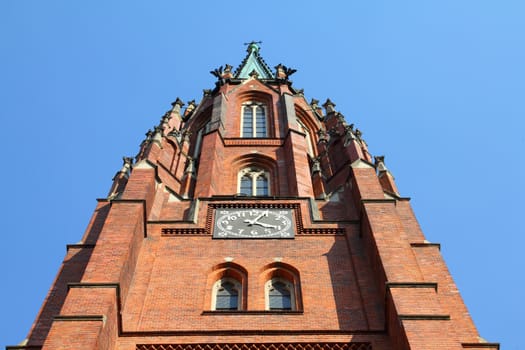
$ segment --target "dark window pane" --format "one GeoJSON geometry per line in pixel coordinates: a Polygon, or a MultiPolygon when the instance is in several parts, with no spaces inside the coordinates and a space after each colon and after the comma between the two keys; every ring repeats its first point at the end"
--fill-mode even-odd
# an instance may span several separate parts
{"type": "Polygon", "coordinates": [[[291,310],[291,297],[290,290],[286,287],[284,283],[280,282],[272,283],[272,287],[269,292],[269,304],[270,310],[291,310]]]}
{"type": "Polygon", "coordinates": [[[238,292],[233,284],[234,283],[227,282],[222,284],[221,288],[217,291],[216,302],[216,310],[238,310],[238,292]]]}
{"type": "Polygon", "coordinates": [[[245,106],[243,109],[243,126],[242,137],[246,137],[251,138],[253,137],[253,111],[251,107],[245,106]]]}
{"type": "Polygon", "coordinates": [[[266,137],[267,133],[266,132],[266,119],[264,113],[264,109],[261,107],[257,107],[256,112],[256,137],[266,137]]]}
{"type": "Polygon", "coordinates": [[[246,195],[251,196],[252,194],[252,181],[251,177],[245,176],[244,175],[241,179],[240,189],[240,193],[246,195]]]}
{"type": "Polygon", "coordinates": [[[263,196],[268,195],[268,183],[267,179],[263,176],[259,176],[256,181],[256,195],[259,196],[263,196]]]}

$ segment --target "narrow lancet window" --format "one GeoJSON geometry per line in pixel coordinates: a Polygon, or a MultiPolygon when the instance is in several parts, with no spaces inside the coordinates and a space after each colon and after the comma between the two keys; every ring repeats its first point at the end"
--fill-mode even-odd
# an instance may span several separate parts
{"type": "Polygon", "coordinates": [[[242,111],[242,132],[241,136],[245,138],[262,138],[267,137],[267,120],[264,106],[257,104],[251,103],[243,106],[242,111]]]}

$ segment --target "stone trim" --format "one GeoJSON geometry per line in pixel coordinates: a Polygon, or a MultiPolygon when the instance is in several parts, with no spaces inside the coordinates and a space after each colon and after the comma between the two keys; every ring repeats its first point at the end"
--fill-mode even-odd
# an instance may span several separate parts
{"type": "Polygon", "coordinates": [[[438,287],[438,283],[436,282],[386,282],[386,286],[387,290],[389,290],[393,288],[432,288],[437,292],[438,287]]]}
{"type": "Polygon", "coordinates": [[[483,348],[497,350],[501,349],[500,348],[500,343],[463,343],[461,344],[463,348],[472,348],[476,349],[483,348]]]}
{"type": "Polygon", "coordinates": [[[350,343],[219,343],[176,344],[137,344],[136,350],[272,350],[276,349],[283,350],[371,350],[372,348],[371,343],[365,342],[354,342],[350,343]]]}
{"type": "Polygon", "coordinates": [[[416,314],[406,315],[402,314],[397,317],[401,320],[450,320],[450,315],[432,315],[416,314]]]}
{"type": "Polygon", "coordinates": [[[438,243],[416,242],[414,242],[409,244],[413,247],[437,247],[440,252],[441,248],[441,245],[438,243]]]}
{"type": "Polygon", "coordinates": [[[98,321],[105,322],[105,316],[101,315],[58,315],[54,317],[54,321],[98,321]]]}
{"type": "MultiPolygon", "coordinates": [[[[250,202],[237,202],[233,203],[229,202],[216,203],[208,203],[205,227],[186,227],[182,228],[174,227],[161,228],[161,236],[203,236],[207,237],[212,235],[213,223],[213,211],[218,208],[240,208],[245,209],[258,208],[256,209],[265,208],[283,208],[295,210],[295,225],[297,229],[296,236],[344,236],[346,232],[345,228],[335,227],[311,227],[305,228],[302,223],[303,219],[300,203],[254,203],[252,197],[250,202]]],[[[325,223],[321,221],[313,223],[325,223]]]]}
{"type": "Polygon", "coordinates": [[[397,200],[396,199],[380,198],[377,198],[373,199],[361,199],[361,202],[363,205],[367,203],[391,203],[396,204],[397,200]]]}
{"type": "Polygon", "coordinates": [[[281,311],[269,310],[206,310],[200,314],[204,316],[227,315],[284,315],[303,315],[305,311],[299,310],[285,310],[281,311]]]}
{"type": "Polygon", "coordinates": [[[90,244],[79,243],[75,244],[67,244],[66,246],[66,250],[69,251],[71,249],[92,249],[97,245],[93,244],[90,244]]]}
{"type": "Polygon", "coordinates": [[[211,234],[212,233],[208,230],[204,228],[162,228],[161,231],[161,235],[164,236],[210,236],[211,234]]]}
{"type": "Polygon", "coordinates": [[[259,137],[257,138],[224,138],[223,141],[225,146],[282,146],[284,143],[284,139],[278,138],[259,137]]]}

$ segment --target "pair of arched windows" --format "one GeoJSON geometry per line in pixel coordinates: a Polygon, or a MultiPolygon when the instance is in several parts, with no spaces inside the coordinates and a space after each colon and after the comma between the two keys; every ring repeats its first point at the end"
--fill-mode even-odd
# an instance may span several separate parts
{"type": "Polygon", "coordinates": [[[238,193],[247,196],[266,196],[270,195],[269,182],[269,176],[267,172],[259,168],[252,167],[246,168],[240,171],[239,178],[238,193]]]}
{"type": "MultiPolygon", "coordinates": [[[[265,285],[265,309],[271,311],[291,311],[296,310],[296,302],[294,284],[287,280],[282,278],[271,278],[265,285]]],[[[227,311],[242,310],[242,286],[237,280],[230,278],[223,278],[215,283],[213,290],[212,309],[218,311],[227,311]]]]}

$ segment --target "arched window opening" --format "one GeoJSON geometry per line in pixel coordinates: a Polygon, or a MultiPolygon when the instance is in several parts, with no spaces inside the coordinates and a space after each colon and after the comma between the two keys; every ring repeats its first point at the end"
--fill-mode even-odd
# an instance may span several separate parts
{"type": "Polygon", "coordinates": [[[267,172],[261,169],[257,168],[246,168],[241,170],[239,174],[239,180],[238,193],[248,196],[266,196],[270,195],[269,184],[269,176],[267,172]]]}
{"type": "Polygon", "coordinates": [[[239,282],[233,279],[229,278],[218,280],[213,288],[214,294],[212,309],[217,311],[226,310],[240,310],[242,290],[239,282]]]}
{"type": "Polygon", "coordinates": [[[255,103],[251,102],[243,105],[242,110],[242,132],[241,137],[250,138],[262,138],[267,137],[267,126],[266,109],[263,104],[255,103]]]}
{"type": "Polygon", "coordinates": [[[296,310],[295,293],[293,284],[289,281],[282,278],[273,278],[267,282],[266,287],[266,306],[267,310],[276,311],[288,311],[296,310]]]}

